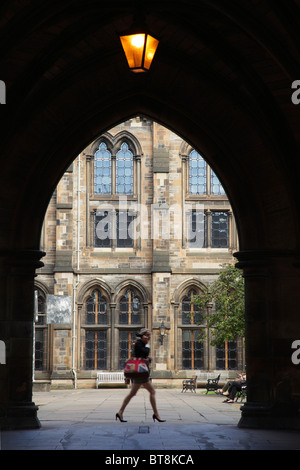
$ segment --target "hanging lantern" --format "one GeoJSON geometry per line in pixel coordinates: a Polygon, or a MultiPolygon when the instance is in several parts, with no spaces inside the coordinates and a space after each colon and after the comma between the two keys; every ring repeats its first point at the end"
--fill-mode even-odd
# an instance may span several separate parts
{"type": "Polygon", "coordinates": [[[134,72],[144,72],[149,70],[153,59],[157,49],[159,41],[153,37],[146,33],[140,33],[138,34],[133,34],[120,36],[120,38],[130,70],[134,72]]]}

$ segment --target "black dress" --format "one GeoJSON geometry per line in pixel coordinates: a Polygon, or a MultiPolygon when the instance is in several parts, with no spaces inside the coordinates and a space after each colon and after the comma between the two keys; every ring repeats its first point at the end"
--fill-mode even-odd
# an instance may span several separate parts
{"type": "MultiPolygon", "coordinates": [[[[138,339],[134,345],[133,356],[137,358],[148,358],[150,352],[150,348],[147,346],[145,344],[141,339],[138,339]]],[[[147,378],[136,379],[132,379],[132,383],[136,384],[140,384],[149,382],[150,378],[151,377],[147,377],[147,378]]]]}

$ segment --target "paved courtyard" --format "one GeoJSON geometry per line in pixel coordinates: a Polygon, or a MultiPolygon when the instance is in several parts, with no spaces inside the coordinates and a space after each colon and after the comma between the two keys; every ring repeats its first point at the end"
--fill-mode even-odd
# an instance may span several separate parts
{"type": "Polygon", "coordinates": [[[107,456],[121,456],[126,451],[168,451],[188,455],[186,451],[215,450],[300,450],[300,433],[293,431],[242,429],[237,428],[240,416],[240,403],[228,404],[222,402],[224,398],[216,395],[205,395],[202,391],[181,393],[181,389],[157,389],[157,402],[159,411],[166,423],[153,422],[148,392],[141,388],[126,409],[124,414],[125,424],[115,420],[115,416],[124,397],[128,393],[128,389],[115,389],[85,390],[79,389],[34,393],[33,400],[39,408],[38,415],[42,427],[36,430],[2,431],[0,441],[2,450],[98,450],[107,451],[107,456]]]}

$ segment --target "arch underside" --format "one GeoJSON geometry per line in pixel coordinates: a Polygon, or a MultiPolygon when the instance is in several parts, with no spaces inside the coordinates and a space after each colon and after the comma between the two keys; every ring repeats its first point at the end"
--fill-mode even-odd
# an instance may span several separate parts
{"type": "MultiPolygon", "coordinates": [[[[298,242],[297,196],[293,179],[298,165],[296,136],[292,134],[295,123],[290,95],[291,82],[296,76],[297,51],[291,45],[292,37],[284,37],[284,19],[263,29],[263,22],[268,20],[268,7],[255,9],[253,5],[244,5],[239,8],[225,7],[219,2],[190,2],[189,9],[181,2],[172,2],[172,8],[154,1],[150,13],[145,11],[146,23],[160,39],[160,45],[150,73],[136,75],[127,69],[117,32],[131,26],[132,10],[114,1],[109,7],[85,5],[86,18],[82,19],[82,2],[76,1],[71,11],[66,5],[57,11],[48,4],[42,9],[19,8],[18,12],[2,29],[19,26],[19,34],[6,39],[7,48],[1,63],[8,76],[7,86],[10,105],[3,129],[3,175],[15,175],[8,189],[15,217],[10,218],[3,207],[3,217],[9,222],[0,240],[8,235],[9,243],[37,248],[41,221],[51,195],[64,170],[86,145],[116,124],[137,114],[144,114],[174,130],[201,153],[221,179],[232,204],[237,219],[242,249],[287,249],[296,249],[298,242]],[[106,18],[102,27],[91,17],[92,13],[106,18]],[[16,58],[16,63],[11,65],[9,50],[16,58]],[[254,28],[252,21],[257,16],[260,21],[254,28]],[[25,206],[28,217],[21,217],[25,206]],[[283,49],[289,45],[289,54],[283,49]]],[[[275,12],[276,18],[285,18],[295,6],[292,1],[286,11],[275,12]]],[[[297,34],[290,23],[290,33],[297,34]]]]}

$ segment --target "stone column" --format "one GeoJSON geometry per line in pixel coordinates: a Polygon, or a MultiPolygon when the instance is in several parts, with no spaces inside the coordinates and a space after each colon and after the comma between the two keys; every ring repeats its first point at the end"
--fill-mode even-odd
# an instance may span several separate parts
{"type": "Polygon", "coordinates": [[[33,337],[34,303],[34,284],[35,270],[43,266],[39,259],[46,254],[40,251],[27,250],[1,253],[0,274],[1,278],[0,287],[1,316],[0,323],[0,339],[5,342],[6,350],[6,364],[0,366],[0,429],[23,429],[40,428],[40,423],[37,416],[38,407],[32,402],[33,337]]]}
{"type": "Polygon", "coordinates": [[[299,279],[299,271],[294,253],[287,253],[271,251],[253,252],[243,252],[234,253],[239,262],[236,266],[243,269],[245,281],[246,356],[247,392],[247,403],[241,408],[242,416],[238,426],[245,428],[273,428],[300,429],[300,419],[298,411],[300,403],[300,366],[293,364],[291,357],[293,352],[291,348],[294,340],[300,339],[299,312],[300,298],[299,279]]]}

